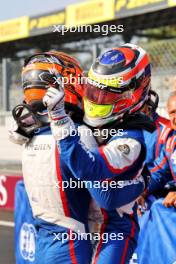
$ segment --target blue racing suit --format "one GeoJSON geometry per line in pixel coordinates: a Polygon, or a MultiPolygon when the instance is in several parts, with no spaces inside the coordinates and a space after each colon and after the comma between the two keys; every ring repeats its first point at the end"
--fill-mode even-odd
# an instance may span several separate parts
{"type": "Polygon", "coordinates": [[[37,230],[36,249],[36,263],[39,264],[57,264],[62,263],[66,264],[75,263],[81,264],[90,263],[92,255],[92,248],[90,239],[71,239],[73,233],[84,233],[88,232],[88,218],[89,206],[91,198],[86,188],[72,187],[64,185],[71,181],[78,182],[73,176],[71,172],[67,167],[63,157],[59,153],[60,151],[51,132],[50,127],[46,127],[37,130],[31,140],[24,147],[22,158],[22,167],[25,186],[35,220],[35,225],[37,230]]]}
{"type": "Polygon", "coordinates": [[[152,117],[153,120],[155,124],[157,133],[157,139],[155,145],[155,160],[159,156],[161,149],[166,143],[167,138],[171,131],[170,122],[169,120],[159,115],[155,112],[152,117]]]}
{"type": "Polygon", "coordinates": [[[148,192],[150,193],[154,193],[155,191],[162,190],[166,184],[167,183],[172,180],[176,181],[176,135],[175,131],[172,131],[167,139],[166,143],[162,148],[160,154],[156,160],[154,162],[154,166],[151,171],[151,179],[150,183],[148,187],[148,192]]]}
{"type": "Polygon", "coordinates": [[[165,150],[166,148],[166,144],[168,140],[171,136],[173,132],[173,131],[170,126],[170,121],[167,119],[158,115],[157,113],[154,113],[152,117],[156,127],[156,130],[152,133],[150,133],[146,131],[144,131],[144,135],[147,152],[146,161],[146,165],[150,173],[150,182],[146,192],[149,194],[156,194],[157,196],[157,191],[163,189],[165,180],[168,181],[170,178],[171,174],[169,164],[168,162],[168,166],[162,166],[162,174],[160,170],[161,165],[159,165],[159,164],[164,161],[161,160],[166,160],[165,150]],[[160,185],[157,180],[157,185],[155,182],[156,178],[157,178],[159,177],[162,182],[163,180],[163,184],[160,185]],[[164,178],[161,180],[161,176],[164,178]]]}
{"type": "Polygon", "coordinates": [[[151,133],[145,130],[144,131],[144,136],[146,148],[147,149],[146,160],[145,162],[149,170],[153,168],[154,164],[153,165],[154,160],[158,157],[162,148],[166,143],[167,138],[171,131],[170,125],[170,121],[169,120],[165,118],[160,116],[155,112],[152,117],[152,121],[153,120],[156,127],[156,129],[151,133]]]}
{"type": "MultiPolygon", "coordinates": [[[[95,147],[90,150],[81,142],[78,134],[73,136],[68,136],[60,140],[57,136],[59,128],[54,123],[53,125],[52,133],[58,141],[58,145],[60,149],[61,155],[72,173],[77,179],[87,181],[102,181],[106,180],[110,181],[114,180],[127,181],[137,179],[139,179],[142,171],[145,159],[145,146],[142,130],[125,130],[122,136],[115,135],[111,139],[105,146],[99,147],[95,147]]],[[[129,199],[130,195],[127,189],[124,195],[127,201],[124,206],[119,207],[119,202],[120,196],[116,195],[114,189],[112,195],[112,190],[104,192],[100,189],[88,188],[91,194],[97,202],[103,209],[101,209],[104,219],[101,228],[101,235],[106,234],[110,237],[112,235],[116,238],[112,239],[109,239],[108,243],[104,243],[103,238],[100,239],[94,258],[93,263],[104,263],[105,259],[107,264],[112,263],[126,263],[130,258],[136,246],[138,233],[139,230],[137,220],[135,199],[129,199]]],[[[130,192],[133,192],[132,187],[130,192]]]]}

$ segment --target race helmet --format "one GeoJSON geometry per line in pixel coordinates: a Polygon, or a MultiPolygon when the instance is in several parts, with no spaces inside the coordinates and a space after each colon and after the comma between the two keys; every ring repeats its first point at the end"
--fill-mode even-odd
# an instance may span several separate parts
{"type": "Polygon", "coordinates": [[[57,89],[64,88],[65,92],[65,101],[67,105],[78,107],[82,108],[82,86],[79,78],[81,79],[83,72],[78,61],[74,58],[62,52],[52,51],[47,52],[35,54],[25,60],[25,63],[22,72],[22,84],[24,91],[24,104],[16,107],[13,111],[14,118],[19,121],[21,120],[20,125],[25,127],[26,132],[30,132],[35,129],[47,125],[49,122],[48,113],[46,108],[43,104],[43,98],[49,87],[53,87],[57,89]],[[27,121],[27,124],[24,123],[27,121]]]}
{"type": "Polygon", "coordinates": [[[149,59],[147,53],[141,47],[131,44],[124,44],[124,45],[108,50],[99,57],[96,60],[92,65],[89,71],[87,80],[84,86],[84,94],[83,98],[85,115],[84,120],[88,125],[95,127],[104,125],[116,120],[123,121],[127,115],[128,116],[140,110],[144,104],[148,99],[151,83],[151,73],[149,59]]]}
{"type": "Polygon", "coordinates": [[[30,104],[35,101],[41,100],[45,94],[48,88],[51,87],[58,88],[62,84],[66,90],[70,91],[71,94],[75,94],[75,98],[73,97],[69,99],[69,94],[66,100],[71,102],[69,103],[77,104],[77,100],[82,96],[82,86],[79,78],[82,78],[83,72],[79,63],[76,59],[70,56],[63,52],[51,51],[50,52],[40,53],[34,55],[28,58],[25,62],[22,73],[22,81],[24,92],[24,99],[26,103],[30,104]]]}

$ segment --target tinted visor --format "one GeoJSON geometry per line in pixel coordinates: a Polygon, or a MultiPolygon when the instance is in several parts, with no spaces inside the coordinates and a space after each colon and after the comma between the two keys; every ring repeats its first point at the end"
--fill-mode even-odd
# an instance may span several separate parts
{"type": "Polygon", "coordinates": [[[43,98],[47,91],[47,89],[41,89],[34,87],[33,87],[29,89],[25,89],[24,92],[24,99],[26,103],[31,104],[31,102],[38,100],[41,100],[41,102],[43,98]]]}
{"type": "Polygon", "coordinates": [[[88,83],[84,84],[84,96],[86,96],[88,100],[97,104],[113,104],[123,99],[131,99],[132,95],[131,91],[127,91],[122,93],[121,92],[120,90],[118,94],[118,89],[117,87],[117,92],[112,92],[107,90],[105,86],[105,89],[102,89],[94,85],[87,82],[88,83]]]}

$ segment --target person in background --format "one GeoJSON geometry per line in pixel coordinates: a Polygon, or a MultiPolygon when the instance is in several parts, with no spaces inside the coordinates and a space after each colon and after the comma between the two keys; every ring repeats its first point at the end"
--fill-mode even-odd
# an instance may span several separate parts
{"type": "Polygon", "coordinates": [[[147,189],[138,200],[138,203],[143,206],[145,202],[145,200],[150,194],[154,195],[158,198],[159,197],[165,197],[163,203],[164,206],[168,207],[172,206],[176,206],[176,157],[175,159],[176,153],[175,143],[176,141],[176,93],[175,91],[170,94],[167,103],[167,109],[170,120],[166,124],[166,125],[161,132],[159,139],[159,150],[160,150],[153,163],[153,166],[150,171],[151,175],[150,181],[149,185],[147,189]]]}

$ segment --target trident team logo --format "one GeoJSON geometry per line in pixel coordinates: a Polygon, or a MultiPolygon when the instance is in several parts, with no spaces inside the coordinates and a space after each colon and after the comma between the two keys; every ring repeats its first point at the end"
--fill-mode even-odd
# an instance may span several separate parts
{"type": "Polygon", "coordinates": [[[35,228],[32,224],[24,223],[21,228],[20,233],[20,241],[19,239],[20,247],[20,251],[22,258],[31,262],[33,262],[35,259],[35,246],[36,232],[35,228]]]}

